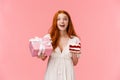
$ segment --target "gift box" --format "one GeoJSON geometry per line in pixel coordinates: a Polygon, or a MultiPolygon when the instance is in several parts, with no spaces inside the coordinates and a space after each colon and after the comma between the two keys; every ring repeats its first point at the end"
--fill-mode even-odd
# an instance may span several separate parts
{"type": "Polygon", "coordinates": [[[44,53],[44,55],[49,56],[50,56],[53,50],[53,48],[51,42],[52,42],[49,37],[46,37],[46,36],[42,38],[42,42],[40,46],[41,53],[44,53]]]}
{"type": "Polygon", "coordinates": [[[41,39],[37,37],[30,39],[29,42],[29,47],[32,57],[38,56],[38,54],[40,46],[41,39]]]}
{"type": "Polygon", "coordinates": [[[53,48],[51,44],[51,41],[49,37],[44,37],[42,38],[37,37],[33,38],[29,40],[30,42],[29,41],[29,46],[31,53],[33,57],[38,56],[42,54],[47,55],[45,56],[50,56],[52,52],[53,48]]]}
{"type": "Polygon", "coordinates": [[[78,44],[70,44],[69,46],[69,50],[76,51],[80,51],[81,47],[79,42],[78,44]]]}

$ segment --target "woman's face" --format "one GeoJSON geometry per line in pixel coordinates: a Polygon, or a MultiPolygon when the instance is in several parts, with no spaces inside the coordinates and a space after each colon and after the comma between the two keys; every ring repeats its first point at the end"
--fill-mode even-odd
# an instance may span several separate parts
{"type": "Polygon", "coordinates": [[[59,13],[61,14],[58,14],[57,21],[57,26],[60,31],[66,31],[66,28],[67,30],[69,20],[67,15],[63,13],[59,13]]]}

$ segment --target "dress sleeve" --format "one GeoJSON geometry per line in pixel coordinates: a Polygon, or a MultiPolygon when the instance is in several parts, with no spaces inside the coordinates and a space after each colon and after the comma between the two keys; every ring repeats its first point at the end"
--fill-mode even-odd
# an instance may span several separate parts
{"type": "Polygon", "coordinates": [[[47,38],[51,39],[50,34],[47,34],[42,37],[47,38]]]}
{"type": "Polygon", "coordinates": [[[47,34],[43,36],[43,38],[47,38],[48,39],[52,42],[50,34],[47,34]]]}
{"type": "Polygon", "coordinates": [[[81,45],[81,41],[77,36],[76,38],[76,43],[80,45],[81,45]]]}

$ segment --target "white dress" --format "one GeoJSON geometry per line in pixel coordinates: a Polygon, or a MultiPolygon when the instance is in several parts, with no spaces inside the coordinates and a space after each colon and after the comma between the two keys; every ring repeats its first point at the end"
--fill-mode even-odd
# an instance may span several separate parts
{"type": "Polygon", "coordinates": [[[44,80],[75,80],[74,69],[73,63],[71,57],[72,56],[70,52],[69,51],[69,44],[72,44],[80,42],[79,38],[74,36],[71,40],[71,38],[69,39],[67,44],[63,50],[62,52],[61,52],[59,47],[58,47],[54,50],[49,58],[47,66],[47,69],[45,75],[44,80]]]}

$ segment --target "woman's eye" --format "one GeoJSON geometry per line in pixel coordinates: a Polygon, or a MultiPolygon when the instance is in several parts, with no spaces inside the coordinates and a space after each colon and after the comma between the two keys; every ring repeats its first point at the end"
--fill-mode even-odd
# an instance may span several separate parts
{"type": "Polygon", "coordinates": [[[66,18],[64,18],[64,20],[69,20],[66,18]]]}
{"type": "Polygon", "coordinates": [[[57,18],[57,22],[59,20],[67,21],[69,19],[65,18],[57,18]]]}

